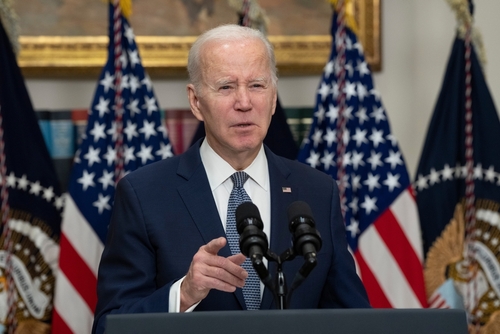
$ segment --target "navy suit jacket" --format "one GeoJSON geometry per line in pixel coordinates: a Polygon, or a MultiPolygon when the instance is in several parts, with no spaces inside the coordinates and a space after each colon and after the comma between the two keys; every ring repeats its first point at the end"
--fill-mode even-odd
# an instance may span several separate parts
{"type": "MultiPolygon", "coordinates": [[[[168,312],[170,286],[187,273],[193,256],[202,245],[225,234],[199,153],[200,140],[184,154],[145,166],[126,176],[118,183],[113,211],[106,244],[100,264],[98,278],[98,296],[93,333],[104,333],[106,315],[112,313],[137,313],[168,312]]],[[[293,201],[302,200],[310,205],[323,244],[317,258],[318,264],[303,283],[293,293],[289,308],[355,308],[370,307],[365,290],[355,271],[354,260],[348,251],[336,182],[329,176],[304,164],[277,156],[266,147],[265,151],[268,160],[271,196],[271,232],[270,249],[279,255],[291,246],[291,234],[288,227],[287,208],[293,201]],[[290,187],[291,192],[282,190],[290,187]]],[[[223,310],[241,310],[245,308],[242,290],[238,289],[233,294],[212,289],[194,311],[223,310]]],[[[290,283],[304,262],[303,257],[297,256],[294,260],[283,263],[283,272],[290,283]]],[[[265,288],[260,309],[273,309],[277,307],[272,292],[265,288]]],[[[269,270],[274,279],[276,272],[276,263],[270,261],[269,270]]],[[[227,244],[218,254],[225,257],[231,255],[227,244]]]]}

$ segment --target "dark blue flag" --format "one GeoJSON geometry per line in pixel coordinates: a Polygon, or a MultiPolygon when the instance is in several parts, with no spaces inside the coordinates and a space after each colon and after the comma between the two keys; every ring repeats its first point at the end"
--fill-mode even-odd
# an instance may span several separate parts
{"type": "Polygon", "coordinates": [[[58,262],[59,248],[58,244],[63,203],[58,179],[43,137],[11,45],[0,21],[0,166],[2,234],[0,241],[0,333],[1,327],[16,328],[22,332],[23,328],[50,330],[53,294],[58,262]]]}
{"type": "Polygon", "coordinates": [[[107,232],[110,219],[118,173],[129,173],[144,165],[172,156],[172,151],[165,125],[161,121],[160,109],[150,80],[143,68],[133,32],[126,18],[122,15],[119,6],[115,7],[110,4],[109,23],[109,37],[110,41],[107,61],[100,77],[89,113],[87,128],[80,146],[76,154],[69,184],[69,195],[66,200],[61,237],[60,275],[58,276],[55,305],[54,328],[59,332],[90,332],[97,298],[96,291],[97,271],[107,232]],[[118,134],[122,123],[122,143],[118,134]],[[120,72],[122,81],[116,80],[120,72]],[[121,49],[121,56],[117,53],[121,49]]]}
{"type": "Polygon", "coordinates": [[[488,326],[491,315],[500,310],[500,225],[500,121],[484,77],[474,45],[470,44],[470,58],[466,57],[467,45],[463,37],[457,36],[454,42],[441,89],[432,117],[418,167],[415,187],[426,256],[425,276],[427,293],[431,307],[451,308],[465,308],[472,323],[478,326],[488,326]],[[469,174],[474,198],[471,207],[475,213],[470,220],[466,220],[466,178],[469,174]],[[467,140],[467,90],[470,90],[470,138],[467,140]],[[471,163],[468,173],[466,153],[469,140],[471,163]],[[466,84],[467,74],[471,80],[466,84]]]}
{"type": "Polygon", "coordinates": [[[372,306],[380,308],[411,308],[426,307],[426,302],[423,278],[423,256],[417,210],[404,160],[395,138],[391,132],[387,115],[379,94],[374,86],[370,69],[364,57],[363,49],[356,35],[349,27],[345,27],[345,39],[340,38],[342,29],[335,13],[332,23],[332,51],[318,87],[314,117],[310,132],[299,153],[299,160],[332,176],[345,190],[341,196],[348,241],[358,267],[358,272],[365,286],[372,306]],[[341,112],[346,120],[345,130],[339,143],[337,125],[341,112]],[[345,94],[345,108],[342,112],[338,99],[341,94],[345,94]],[[345,151],[338,166],[339,145],[345,145],[345,151]],[[341,63],[342,58],[336,48],[342,49],[345,56],[345,64],[341,63]],[[346,173],[339,180],[338,171],[341,166],[346,173]],[[342,69],[345,73],[345,83],[340,81],[342,69]]]}

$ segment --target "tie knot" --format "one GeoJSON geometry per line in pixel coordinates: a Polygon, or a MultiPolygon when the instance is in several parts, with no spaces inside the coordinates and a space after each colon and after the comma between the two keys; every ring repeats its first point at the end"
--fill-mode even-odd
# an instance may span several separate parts
{"type": "Polygon", "coordinates": [[[246,173],[242,171],[238,171],[240,172],[236,172],[230,176],[233,182],[234,187],[237,188],[242,188],[244,184],[247,180],[249,177],[250,176],[246,173]]]}

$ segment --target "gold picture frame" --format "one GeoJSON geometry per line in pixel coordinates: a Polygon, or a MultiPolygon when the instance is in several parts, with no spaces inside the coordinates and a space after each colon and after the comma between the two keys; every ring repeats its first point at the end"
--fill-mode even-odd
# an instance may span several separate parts
{"type": "MultiPolygon", "coordinates": [[[[32,78],[94,78],[98,76],[107,59],[108,36],[83,36],[79,37],[65,36],[21,36],[18,63],[25,77],[32,78]]],[[[328,59],[331,49],[331,35],[289,35],[285,36],[271,35],[269,39],[274,47],[280,76],[295,76],[320,74],[328,59]]],[[[187,77],[186,68],[188,51],[196,36],[135,36],[139,48],[143,64],[152,77],[163,78],[187,77]]],[[[364,48],[365,56],[373,71],[379,71],[381,67],[381,17],[380,0],[354,0],[354,11],[358,29],[358,36],[364,48]]]]}

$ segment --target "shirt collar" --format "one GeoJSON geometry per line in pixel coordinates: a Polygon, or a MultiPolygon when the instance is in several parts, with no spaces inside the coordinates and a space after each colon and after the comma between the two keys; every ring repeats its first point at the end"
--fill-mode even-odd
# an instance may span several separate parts
{"type": "MultiPolygon", "coordinates": [[[[200,154],[202,162],[206,171],[209,183],[212,191],[226,181],[236,170],[213,150],[205,138],[200,148],[200,154]]],[[[262,144],[258,154],[252,163],[244,171],[261,187],[268,192],[269,187],[268,168],[267,158],[262,144]]]]}

